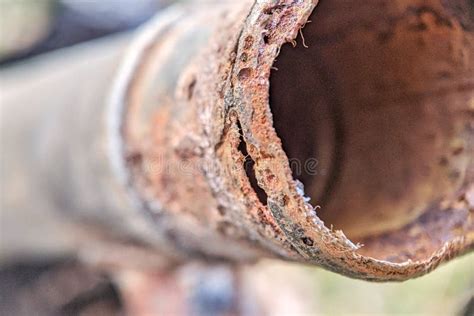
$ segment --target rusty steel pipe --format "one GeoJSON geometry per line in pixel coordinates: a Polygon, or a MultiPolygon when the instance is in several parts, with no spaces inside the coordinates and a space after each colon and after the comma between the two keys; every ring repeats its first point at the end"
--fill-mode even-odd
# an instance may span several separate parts
{"type": "MultiPolygon", "coordinates": [[[[91,222],[118,239],[116,232],[149,245],[149,252],[172,256],[176,260],[200,257],[246,262],[269,257],[314,264],[354,278],[378,281],[403,280],[423,275],[443,262],[471,250],[474,244],[473,149],[474,59],[472,21],[467,0],[453,5],[443,0],[397,1],[390,2],[373,0],[363,4],[352,1],[310,1],[288,1],[226,2],[174,5],[140,30],[116,76],[108,107],[88,102],[75,120],[59,115],[47,134],[57,136],[62,131],[75,131],[73,139],[44,142],[53,153],[72,153],[66,157],[59,154],[52,161],[60,161],[61,172],[31,176],[42,183],[56,183],[43,188],[56,208],[70,209],[69,218],[80,218],[87,227],[91,222]],[[99,146],[89,146],[100,137],[99,146]],[[287,42],[298,43],[294,50],[287,42]]],[[[40,114],[31,120],[45,121],[40,114]]]]}
{"type": "Polygon", "coordinates": [[[317,264],[349,276],[374,280],[400,280],[423,274],[445,260],[472,247],[472,169],[473,35],[462,15],[441,1],[421,1],[417,4],[389,4],[373,1],[384,13],[374,16],[371,5],[361,5],[354,2],[322,2],[312,17],[313,23],[305,27],[299,48],[281,47],[285,42],[294,41],[315,7],[316,1],[225,4],[191,12],[182,11],[170,25],[150,28],[148,40],[135,47],[135,60],[126,65],[112,110],[114,139],[123,140],[112,148],[121,173],[133,193],[155,217],[162,231],[166,231],[177,248],[238,260],[264,255],[317,264]],[[326,178],[302,174],[303,182],[308,182],[309,193],[293,178],[288,157],[304,165],[317,149],[328,162],[326,178]],[[326,201],[320,210],[309,204],[305,194],[326,201]],[[343,231],[366,245],[362,248],[345,237],[343,231]],[[409,31],[418,22],[420,31],[409,31]],[[318,213],[327,221],[326,225],[317,217],[318,213]]]}

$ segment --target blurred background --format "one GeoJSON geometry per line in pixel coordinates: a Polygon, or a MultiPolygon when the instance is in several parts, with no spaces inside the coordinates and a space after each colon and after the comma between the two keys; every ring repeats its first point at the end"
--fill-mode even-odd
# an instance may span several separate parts
{"type": "MultiPolygon", "coordinates": [[[[353,280],[319,269],[272,261],[264,261],[245,269],[244,275],[271,307],[271,314],[288,315],[474,315],[474,255],[468,255],[456,260],[421,278],[398,284],[376,284],[353,280]]],[[[96,40],[107,42],[113,33],[128,32],[142,24],[173,1],[169,0],[0,0],[0,70],[3,74],[0,91],[7,86],[2,84],[7,79],[9,86],[22,84],[28,76],[28,65],[35,64],[35,58],[41,58],[47,66],[49,53],[61,59],[61,49],[67,49],[67,54],[81,49],[80,43],[96,40]]],[[[112,314],[123,314],[122,297],[107,276],[94,274],[71,261],[28,262],[1,262],[0,279],[0,313],[5,316],[15,312],[21,313],[21,304],[36,306],[38,314],[42,315],[38,299],[58,306],[57,310],[67,314],[80,314],[86,310],[93,314],[105,314],[105,310],[112,314]],[[64,291],[64,283],[68,283],[68,291],[64,291]]],[[[0,123],[6,118],[2,115],[0,123]]]]}
{"type": "Polygon", "coordinates": [[[108,35],[114,33],[128,30],[140,25],[173,0],[53,0],[0,0],[0,36],[1,40],[0,47],[0,64],[6,64],[50,51],[108,35]]]}

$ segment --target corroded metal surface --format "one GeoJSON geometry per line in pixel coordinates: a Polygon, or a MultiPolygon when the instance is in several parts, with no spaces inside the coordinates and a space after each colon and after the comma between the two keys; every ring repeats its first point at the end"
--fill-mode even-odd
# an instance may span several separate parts
{"type": "MultiPolygon", "coordinates": [[[[378,281],[407,279],[427,273],[439,264],[471,249],[474,243],[472,179],[473,34],[464,27],[471,17],[452,15],[441,1],[420,1],[410,6],[372,1],[382,9],[378,14],[391,23],[384,30],[362,23],[358,32],[358,18],[363,22],[382,23],[366,17],[374,13],[365,6],[353,10],[361,17],[341,13],[356,2],[337,2],[322,7],[336,9],[331,13],[323,11],[313,15],[314,20],[322,13],[335,19],[340,12],[343,27],[355,29],[356,40],[366,45],[374,64],[379,62],[377,54],[388,51],[405,59],[413,71],[401,69],[396,57],[387,59],[388,86],[375,91],[375,100],[397,108],[420,106],[419,112],[380,110],[379,118],[390,112],[390,120],[401,120],[389,132],[410,144],[404,157],[400,157],[402,169],[413,173],[414,190],[400,190],[401,196],[393,202],[387,199],[385,187],[363,191],[375,184],[362,178],[357,186],[358,164],[346,166],[350,173],[343,175],[346,183],[332,192],[334,209],[343,209],[331,220],[331,204],[320,213],[337,227],[346,226],[350,235],[361,237],[364,247],[348,240],[341,230],[334,230],[317,217],[317,208],[309,203],[301,186],[293,177],[288,158],[274,125],[269,96],[272,67],[284,43],[294,42],[318,2],[309,1],[264,1],[176,7],[161,16],[142,33],[123,68],[111,111],[111,134],[115,141],[111,152],[117,171],[136,201],[153,216],[157,228],[177,250],[186,254],[245,261],[267,256],[315,264],[352,277],[378,281]],[[407,134],[403,120],[415,112],[421,126],[407,134]],[[398,27],[417,23],[427,30],[420,38],[398,27]],[[445,65],[455,93],[443,93],[452,86],[434,78],[445,65]],[[350,195],[358,189],[369,195],[351,210],[350,195]],[[434,145],[417,136],[424,127],[434,130],[434,145]],[[389,218],[373,221],[373,217],[360,214],[367,201],[367,214],[385,214],[389,218]],[[403,51],[402,47],[428,61],[422,62],[403,51]],[[459,151],[459,143],[451,144],[454,139],[461,139],[463,148],[459,151]],[[422,49],[413,44],[421,40],[426,47],[422,49]],[[454,150],[455,157],[445,156],[454,150]],[[438,66],[432,68],[428,58],[438,66]],[[433,50],[438,53],[432,55],[425,53],[433,50]],[[414,96],[400,100],[406,94],[414,96]],[[435,169],[419,170],[425,166],[435,169]],[[407,210],[397,214],[398,209],[407,210]]],[[[337,24],[328,19],[327,29],[307,31],[320,42],[322,53],[338,72],[342,60],[358,45],[340,39],[351,32],[330,28],[337,24]],[[334,40],[337,44],[323,46],[334,40]]],[[[342,89],[361,78],[353,75],[360,70],[354,66],[339,83],[342,89]]],[[[358,109],[347,107],[348,112],[354,120],[349,127],[357,132],[358,109]]],[[[370,135],[358,138],[347,149],[363,147],[370,135]]],[[[282,54],[282,64],[292,64],[292,57],[282,54]]],[[[367,151],[353,152],[349,155],[365,155],[367,151]]]]}

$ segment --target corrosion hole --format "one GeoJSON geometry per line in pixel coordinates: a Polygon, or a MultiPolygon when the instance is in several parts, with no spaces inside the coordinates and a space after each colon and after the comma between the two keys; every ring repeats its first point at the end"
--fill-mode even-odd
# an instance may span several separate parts
{"type": "Polygon", "coordinates": [[[193,78],[191,82],[189,84],[187,90],[187,96],[188,100],[191,100],[194,94],[194,92],[196,84],[196,78],[193,78]]]}
{"type": "Polygon", "coordinates": [[[270,39],[269,40],[269,36],[266,34],[264,35],[263,36],[263,40],[265,44],[268,44],[270,39]]]}
{"type": "Polygon", "coordinates": [[[244,139],[241,125],[239,121],[237,121],[237,125],[240,136],[240,142],[238,148],[238,150],[242,153],[245,158],[244,163],[244,169],[249,180],[250,184],[252,188],[256,194],[259,200],[263,205],[267,205],[267,199],[268,197],[266,193],[258,184],[255,173],[255,162],[248,153],[247,146],[244,139]]]}
{"type": "Polygon", "coordinates": [[[269,15],[273,15],[275,13],[277,14],[281,12],[286,6],[285,4],[281,4],[277,5],[274,5],[264,9],[263,12],[264,14],[269,15]]]}
{"type": "Polygon", "coordinates": [[[252,69],[248,68],[244,68],[239,71],[238,76],[239,80],[244,80],[250,77],[252,73],[252,69]]]}
{"type": "Polygon", "coordinates": [[[302,237],[301,239],[304,244],[308,246],[313,246],[314,244],[313,240],[309,237],[302,237]]]}
{"type": "Polygon", "coordinates": [[[223,216],[226,214],[226,210],[224,206],[220,205],[218,205],[217,208],[219,214],[223,216]]]}

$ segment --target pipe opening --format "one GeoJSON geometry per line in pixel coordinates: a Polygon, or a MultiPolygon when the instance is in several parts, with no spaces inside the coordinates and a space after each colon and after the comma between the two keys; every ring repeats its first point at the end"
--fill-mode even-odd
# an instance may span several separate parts
{"type": "MultiPolygon", "coordinates": [[[[437,206],[444,197],[452,195],[462,182],[462,171],[455,180],[452,171],[464,168],[455,162],[443,166],[439,163],[444,155],[453,129],[444,118],[447,112],[446,108],[430,98],[413,95],[412,87],[419,85],[418,79],[429,87],[430,67],[424,67],[426,60],[433,57],[430,50],[420,51],[412,47],[419,41],[407,35],[381,47],[373,30],[354,25],[361,14],[357,3],[324,1],[318,5],[303,30],[305,43],[310,47],[304,47],[301,34],[296,49],[287,44],[283,46],[272,71],[270,79],[270,104],[275,129],[287,154],[294,177],[303,183],[312,204],[322,206],[317,215],[327,226],[342,230],[351,241],[364,243],[367,238],[399,230],[414,222],[427,212],[439,210],[437,206]],[[332,12],[346,12],[339,20],[334,20],[332,12]],[[411,48],[416,54],[407,53],[407,47],[411,48]]],[[[371,16],[370,24],[383,25],[384,16],[371,16]]]]}

